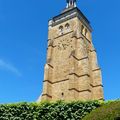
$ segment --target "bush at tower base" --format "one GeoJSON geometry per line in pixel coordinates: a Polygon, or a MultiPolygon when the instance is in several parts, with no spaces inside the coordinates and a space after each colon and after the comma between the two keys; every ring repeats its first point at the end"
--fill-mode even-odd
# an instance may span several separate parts
{"type": "Polygon", "coordinates": [[[100,103],[98,101],[80,102],[81,101],[74,102],[70,102],[59,101],[55,102],[50,102],[32,103],[26,103],[8,104],[0,105],[0,120],[80,120],[94,109],[100,107],[100,103]]]}

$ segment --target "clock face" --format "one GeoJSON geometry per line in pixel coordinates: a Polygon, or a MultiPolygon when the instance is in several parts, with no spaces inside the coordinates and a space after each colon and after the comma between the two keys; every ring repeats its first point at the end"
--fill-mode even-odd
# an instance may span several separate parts
{"type": "Polygon", "coordinates": [[[68,39],[63,39],[59,41],[57,46],[59,50],[65,50],[69,47],[72,48],[73,47],[72,44],[72,40],[68,39]]]}

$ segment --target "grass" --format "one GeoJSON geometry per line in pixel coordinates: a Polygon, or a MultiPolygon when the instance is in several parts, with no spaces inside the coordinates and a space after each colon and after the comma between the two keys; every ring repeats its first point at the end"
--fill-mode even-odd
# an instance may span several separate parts
{"type": "Polygon", "coordinates": [[[103,103],[102,106],[94,110],[89,114],[82,119],[85,120],[120,120],[120,101],[108,101],[110,102],[103,103]]]}

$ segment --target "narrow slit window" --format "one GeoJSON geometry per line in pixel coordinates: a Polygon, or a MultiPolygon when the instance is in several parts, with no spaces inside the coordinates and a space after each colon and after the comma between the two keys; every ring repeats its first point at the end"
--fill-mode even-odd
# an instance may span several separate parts
{"type": "Polygon", "coordinates": [[[85,35],[86,37],[88,32],[86,28],[85,30],[85,35]]]}
{"type": "Polygon", "coordinates": [[[61,100],[64,100],[64,93],[62,91],[61,96],[61,100]]]}
{"type": "Polygon", "coordinates": [[[84,26],[82,24],[81,28],[81,32],[83,35],[84,31],[84,26]]]}

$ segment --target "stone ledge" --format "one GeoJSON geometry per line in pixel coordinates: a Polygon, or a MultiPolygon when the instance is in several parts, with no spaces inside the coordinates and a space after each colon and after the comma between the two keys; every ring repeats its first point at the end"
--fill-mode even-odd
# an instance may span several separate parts
{"type": "Polygon", "coordinates": [[[71,90],[69,91],[74,90],[78,92],[86,92],[86,91],[90,92],[92,91],[88,89],[84,90],[80,90],[82,91],[75,89],[77,88],[72,88],[68,90],[71,90]]]}
{"type": "Polygon", "coordinates": [[[49,82],[50,84],[54,84],[65,81],[68,81],[70,79],[63,79],[65,80],[61,80],[59,81],[53,82],[49,80],[45,80],[42,82],[49,82]]]}
{"type": "Polygon", "coordinates": [[[52,96],[46,93],[47,94],[42,94],[42,96],[46,96],[50,98],[52,98],[52,96]]]}
{"type": "Polygon", "coordinates": [[[61,80],[59,81],[53,82],[53,84],[65,81],[68,81],[70,79],[63,79],[65,80],[61,80]]]}
{"type": "Polygon", "coordinates": [[[49,80],[45,80],[42,82],[49,82],[50,84],[54,84],[49,80]]]}
{"type": "Polygon", "coordinates": [[[91,70],[94,72],[102,69],[100,68],[96,68],[98,69],[91,70]]]}
{"type": "Polygon", "coordinates": [[[49,67],[54,68],[52,65],[48,64],[47,64],[49,67]]]}
{"type": "Polygon", "coordinates": [[[103,87],[103,85],[102,84],[98,85],[94,85],[90,84],[91,87],[103,87]]]}
{"type": "Polygon", "coordinates": [[[97,52],[95,49],[94,50],[90,50],[90,52],[97,52]]]}
{"type": "MultiPolygon", "coordinates": [[[[69,79],[64,79],[62,80],[58,80],[60,81],[53,82],[49,80],[45,80],[42,82],[49,82],[51,84],[55,84],[61,82],[71,80],[69,79]]],[[[90,75],[89,74],[85,74],[80,76],[76,75],[78,74],[72,73],[68,75],[73,75],[73,74],[77,76],[78,77],[84,77],[85,76],[90,77],[90,75]]]]}
{"type": "Polygon", "coordinates": [[[57,46],[50,45],[49,44],[47,49],[50,47],[55,48],[57,46]]]}
{"type": "Polygon", "coordinates": [[[80,61],[85,59],[89,59],[88,56],[78,59],[76,56],[72,55],[73,57],[74,58],[78,61],[80,61]]]}
{"type": "Polygon", "coordinates": [[[90,77],[90,75],[89,74],[79,75],[75,74],[77,73],[71,73],[68,75],[74,75],[78,77],[84,77],[85,76],[90,77]]]}
{"type": "Polygon", "coordinates": [[[72,36],[72,38],[81,39],[82,38],[83,40],[87,40],[91,44],[92,42],[84,36],[82,33],[82,36],[78,37],[76,35],[72,36]],[[83,37],[82,37],[83,36],[83,37]]]}
{"type": "Polygon", "coordinates": [[[54,38],[55,39],[59,38],[65,35],[72,33],[74,31],[70,31],[70,32],[65,33],[54,38]]]}

